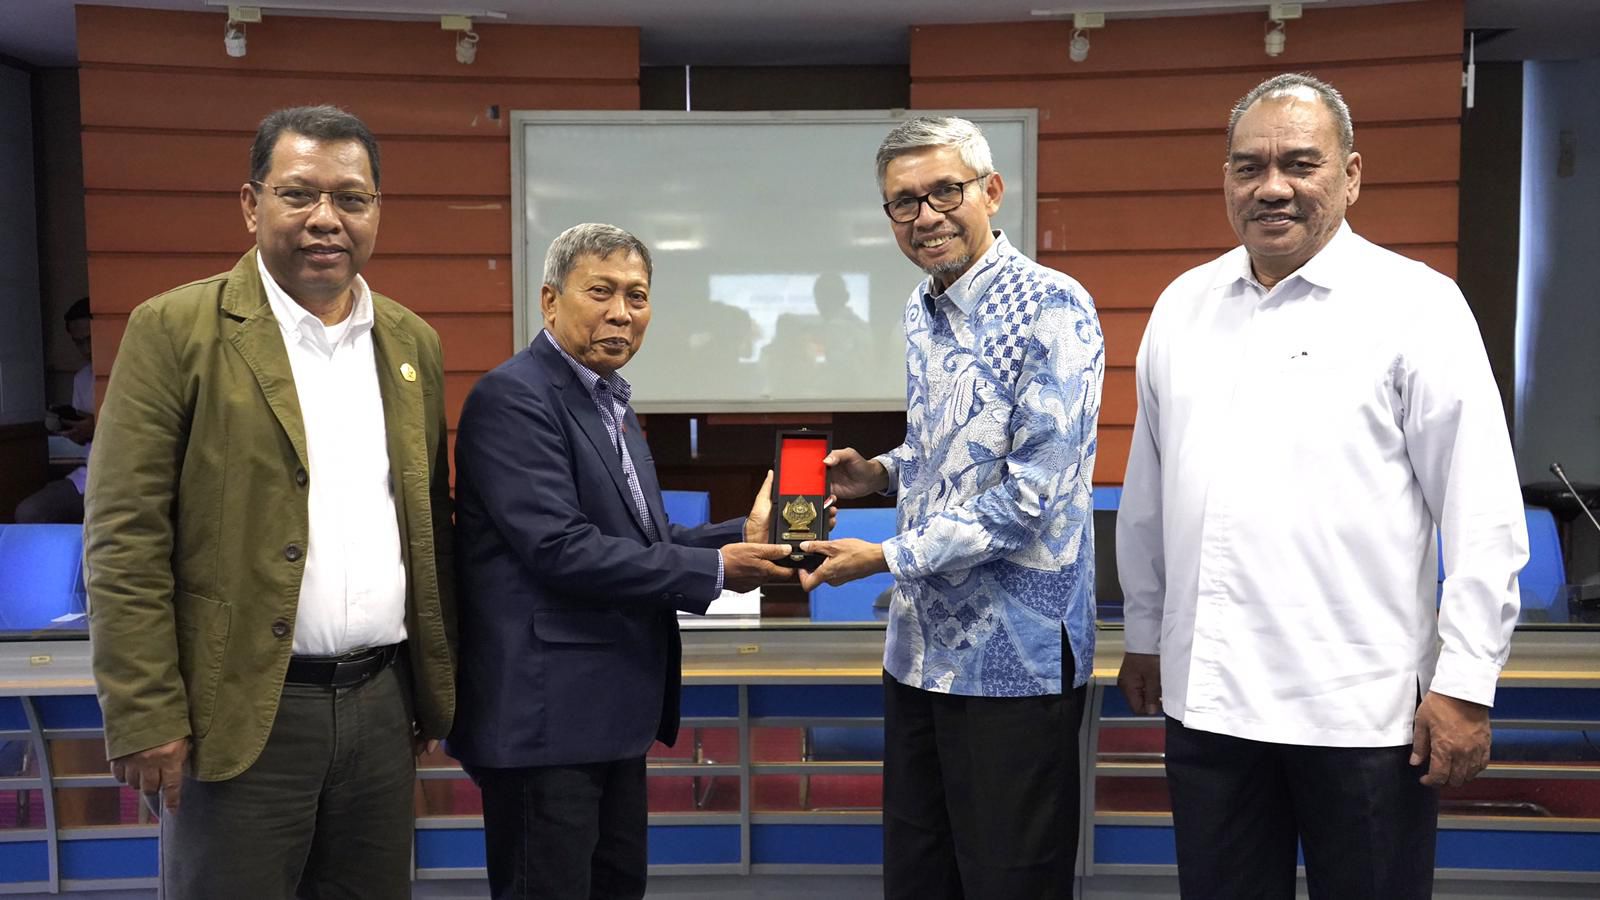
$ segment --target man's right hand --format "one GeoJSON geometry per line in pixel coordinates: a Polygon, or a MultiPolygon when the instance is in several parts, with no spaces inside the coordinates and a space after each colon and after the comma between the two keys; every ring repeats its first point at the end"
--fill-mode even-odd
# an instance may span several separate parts
{"type": "Polygon", "coordinates": [[[795,570],[776,565],[771,561],[783,558],[792,552],[789,545],[757,543],[732,543],[719,548],[723,558],[724,580],[724,589],[736,592],[746,592],[769,582],[791,580],[795,577],[795,570]]]}
{"type": "Polygon", "coordinates": [[[1117,682],[1127,703],[1136,714],[1147,715],[1159,715],[1162,710],[1160,654],[1144,654],[1127,652],[1124,656],[1117,682]]]}
{"type": "Polygon", "coordinates": [[[824,460],[824,464],[829,467],[829,480],[832,493],[840,499],[851,499],[882,491],[889,487],[888,475],[884,466],[875,460],[864,458],[852,447],[833,450],[824,460]]]}
{"type": "Polygon", "coordinates": [[[179,806],[183,775],[190,750],[190,739],[186,737],[169,743],[110,760],[112,777],[146,796],[161,794],[164,807],[169,811],[176,811],[179,806]]]}

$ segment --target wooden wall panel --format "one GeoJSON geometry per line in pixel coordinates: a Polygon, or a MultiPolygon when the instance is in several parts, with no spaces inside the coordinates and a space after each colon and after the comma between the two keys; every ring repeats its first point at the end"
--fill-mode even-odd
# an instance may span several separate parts
{"type": "Polygon", "coordinates": [[[1275,60],[1263,55],[1261,13],[1113,20],[1094,33],[1088,60],[1072,64],[1065,52],[1072,28],[1062,21],[915,27],[911,36],[912,106],[925,109],[1035,108],[1039,113],[1037,241],[1040,261],[1077,277],[1095,298],[1108,350],[1096,482],[1121,483],[1136,404],[1132,368],[1151,306],[1172,278],[1236,246],[1221,194],[1227,114],[1237,99],[1265,78],[1284,71],[1309,72],[1333,83],[1350,102],[1363,164],[1363,190],[1348,219],[1362,235],[1451,275],[1455,274],[1460,141],[1462,0],[1420,0],[1410,3],[1330,9],[1310,8],[1288,27],[1287,51],[1275,60]]]}
{"type": "MultiPolygon", "coordinates": [[[[1225,129],[1229,108],[1260,81],[1284,69],[1277,66],[1175,75],[1139,75],[1043,79],[1031,82],[989,80],[917,81],[914,65],[912,100],[916,108],[989,108],[1038,107],[1040,135],[1161,131],[1198,131],[1215,134],[1225,129]]],[[[1330,80],[1344,94],[1358,121],[1393,122],[1458,118],[1461,100],[1461,66],[1458,59],[1336,67],[1304,67],[1310,74],[1330,80]]],[[[1118,22],[1118,26],[1171,25],[1171,19],[1118,22]]]]}
{"type": "MultiPolygon", "coordinates": [[[[377,252],[363,274],[380,293],[403,296],[405,305],[422,314],[452,311],[498,313],[510,318],[513,306],[511,256],[447,257],[432,255],[403,256],[377,252]]],[[[96,313],[129,313],[139,302],[176,286],[230,269],[248,246],[234,252],[153,254],[100,252],[90,260],[90,277],[107,292],[95,295],[96,313]]]]}
{"type": "Polygon", "coordinates": [[[444,345],[452,422],[471,383],[512,353],[512,272],[509,115],[515,109],[638,109],[638,29],[481,25],[477,63],[467,67],[454,62],[452,37],[432,22],[399,22],[267,15],[263,24],[248,26],[249,55],[233,60],[221,48],[222,11],[183,12],[80,6],[77,15],[90,281],[96,301],[95,366],[103,383],[130,310],[145,299],[179,284],[229,269],[253,241],[243,224],[236,193],[248,176],[249,144],[259,121],[274,108],[304,103],[335,103],[362,117],[380,138],[384,200],[376,252],[365,273],[373,288],[420,312],[439,331],[444,345]]]}
{"type": "Polygon", "coordinates": [[[1289,23],[1284,55],[1268,61],[1262,53],[1263,12],[1173,17],[1159,20],[1112,19],[1105,28],[1091,32],[1092,51],[1083,63],[1071,62],[1066,51],[1072,32],[1070,21],[916,27],[912,33],[912,78],[1024,78],[1054,75],[1093,75],[1253,66],[1276,71],[1300,71],[1304,65],[1436,56],[1458,56],[1461,50],[1462,0],[1439,3],[1403,3],[1382,7],[1319,9],[1308,6],[1303,19],[1289,23]]]}
{"type": "MultiPolygon", "coordinates": [[[[1202,189],[1213,192],[1221,188],[1226,151],[1224,134],[1215,131],[1202,134],[1153,134],[1098,136],[1057,135],[1039,142],[1040,195],[1070,194],[1085,191],[1150,191],[1202,189]]],[[[1374,185],[1452,181],[1459,177],[1458,154],[1461,140],[1459,126],[1452,124],[1376,125],[1361,129],[1357,149],[1363,157],[1363,185],[1374,185]]]]}
{"type": "MultiPolygon", "coordinates": [[[[83,135],[85,189],[210,192],[235,190],[249,178],[249,145],[252,135],[243,132],[223,134],[188,132],[131,132],[119,131],[87,131],[83,135]]],[[[410,138],[382,139],[380,146],[380,189],[387,195],[441,195],[447,185],[453,195],[509,197],[511,175],[509,141],[496,136],[470,136],[444,139],[410,138]]]]}

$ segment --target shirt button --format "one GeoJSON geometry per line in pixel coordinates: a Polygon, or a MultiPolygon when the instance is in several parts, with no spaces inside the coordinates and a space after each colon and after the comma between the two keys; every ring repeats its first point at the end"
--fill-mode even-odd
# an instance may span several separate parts
{"type": "Polygon", "coordinates": [[[299,486],[303,487],[307,485],[308,481],[308,474],[305,469],[302,468],[297,470],[294,476],[295,483],[299,486]]]}
{"type": "Polygon", "coordinates": [[[284,548],[284,557],[291,562],[295,562],[301,559],[302,555],[302,549],[297,545],[291,543],[284,548]]]}
{"type": "Polygon", "coordinates": [[[273,622],[271,626],[271,631],[274,636],[280,638],[287,636],[290,632],[290,627],[288,622],[282,618],[273,622]]]}

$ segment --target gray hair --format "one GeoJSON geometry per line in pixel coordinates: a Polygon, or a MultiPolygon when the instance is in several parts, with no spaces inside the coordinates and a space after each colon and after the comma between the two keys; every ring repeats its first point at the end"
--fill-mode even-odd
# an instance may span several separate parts
{"type": "Polygon", "coordinates": [[[897,157],[929,147],[955,147],[962,161],[977,176],[982,177],[994,173],[992,156],[988,142],[978,127],[968,120],[956,117],[917,117],[906,121],[897,126],[885,137],[876,154],[876,170],[879,189],[883,189],[887,167],[897,157]]]}
{"type": "Polygon", "coordinates": [[[587,223],[569,227],[553,240],[546,254],[542,283],[558,292],[562,290],[566,279],[582,256],[591,255],[603,260],[619,250],[626,255],[637,255],[643,261],[648,279],[653,276],[653,266],[650,254],[643,242],[625,230],[609,224],[587,223]]]}
{"type": "Polygon", "coordinates": [[[1347,158],[1354,149],[1354,131],[1349,109],[1342,95],[1329,84],[1309,75],[1297,73],[1285,73],[1266,80],[1253,89],[1237,102],[1232,109],[1227,130],[1228,150],[1232,151],[1235,128],[1244,114],[1258,101],[1270,98],[1302,96],[1309,92],[1333,114],[1336,122],[1341,154],[1347,158]]]}

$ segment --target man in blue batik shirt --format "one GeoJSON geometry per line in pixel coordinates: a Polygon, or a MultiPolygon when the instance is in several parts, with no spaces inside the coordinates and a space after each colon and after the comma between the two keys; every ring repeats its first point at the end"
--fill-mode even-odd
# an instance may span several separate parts
{"type": "Polygon", "coordinates": [[[894,128],[877,151],[878,180],[897,241],[904,254],[928,274],[907,303],[907,434],[902,446],[870,460],[848,447],[828,456],[834,492],[843,499],[892,490],[898,497],[898,534],[881,544],[845,539],[801,544],[827,559],[801,579],[807,589],[889,571],[897,578],[885,649],[885,895],[890,899],[1071,897],[1079,812],[1078,737],[1094,646],[1092,474],[1104,360],[1102,336],[1090,296],[1074,280],[1026,258],[989,225],[1005,190],[981,131],[960,118],[918,118],[894,128]]]}

